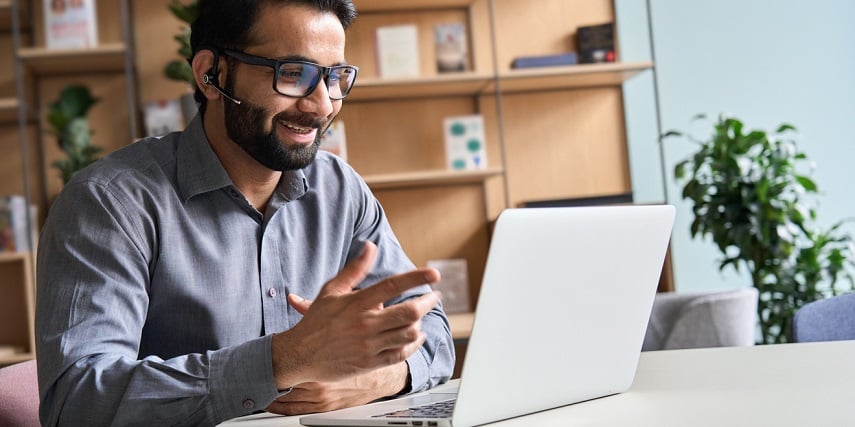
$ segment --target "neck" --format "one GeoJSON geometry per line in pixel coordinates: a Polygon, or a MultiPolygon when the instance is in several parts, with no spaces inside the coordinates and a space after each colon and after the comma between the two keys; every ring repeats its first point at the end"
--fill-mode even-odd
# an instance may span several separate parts
{"type": "Polygon", "coordinates": [[[205,116],[207,120],[203,122],[206,134],[212,149],[232,181],[254,208],[263,213],[267,204],[276,188],[283,172],[272,170],[260,164],[236,144],[228,138],[222,118],[211,117],[217,112],[210,109],[215,106],[209,104],[205,116]]]}

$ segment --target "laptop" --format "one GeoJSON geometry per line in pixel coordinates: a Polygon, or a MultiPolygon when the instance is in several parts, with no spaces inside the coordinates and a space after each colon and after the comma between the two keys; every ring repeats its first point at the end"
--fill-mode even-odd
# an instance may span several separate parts
{"type": "Polygon", "coordinates": [[[457,389],[440,393],[431,392],[324,413],[300,417],[300,423],[309,426],[435,426],[470,427],[623,392],[632,385],[675,214],[674,207],[666,205],[624,206],[506,209],[496,222],[468,347],[457,389]],[[452,407],[450,416],[431,413],[424,415],[418,407],[426,404],[452,407]]]}

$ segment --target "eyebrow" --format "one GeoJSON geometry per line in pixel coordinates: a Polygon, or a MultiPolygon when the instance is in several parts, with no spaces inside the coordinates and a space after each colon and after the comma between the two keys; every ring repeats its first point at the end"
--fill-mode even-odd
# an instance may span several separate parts
{"type": "MultiPolygon", "coordinates": [[[[318,63],[311,58],[306,57],[301,55],[291,55],[277,58],[271,58],[280,61],[300,61],[314,63],[318,63]]],[[[348,65],[346,62],[337,62],[330,66],[337,66],[348,65]]]]}

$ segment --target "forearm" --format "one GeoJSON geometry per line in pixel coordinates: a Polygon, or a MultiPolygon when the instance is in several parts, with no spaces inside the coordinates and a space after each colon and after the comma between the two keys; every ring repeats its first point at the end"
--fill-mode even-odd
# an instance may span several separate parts
{"type": "Polygon", "coordinates": [[[42,416],[46,425],[214,425],[224,420],[262,409],[277,396],[276,389],[271,380],[269,336],[237,346],[209,352],[178,357],[164,361],[154,357],[138,360],[118,355],[102,354],[84,357],[63,370],[63,360],[46,351],[39,354],[39,368],[46,382],[45,395],[41,406],[42,416]]]}

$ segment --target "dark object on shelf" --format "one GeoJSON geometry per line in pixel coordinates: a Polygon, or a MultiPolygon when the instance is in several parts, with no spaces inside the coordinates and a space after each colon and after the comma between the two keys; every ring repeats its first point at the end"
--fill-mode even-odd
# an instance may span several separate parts
{"type": "Polygon", "coordinates": [[[633,204],[633,194],[631,193],[575,198],[524,202],[523,207],[529,208],[548,207],[568,207],[591,206],[625,204],[633,204]]]}
{"type": "Polygon", "coordinates": [[[573,52],[551,55],[518,57],[513,61],[511,66],[515,69],[520,68],[528,68],[552,66],[573,65],[578,63],[577,53],[573,52]]]}
{"type": "Polygon", "coordinates": [[[614,24],[612,23],[598,25],[577,27],[577,45],[581,63],[592,63],[615,62],[616,58],[614,47],[614,24]]]}

